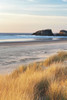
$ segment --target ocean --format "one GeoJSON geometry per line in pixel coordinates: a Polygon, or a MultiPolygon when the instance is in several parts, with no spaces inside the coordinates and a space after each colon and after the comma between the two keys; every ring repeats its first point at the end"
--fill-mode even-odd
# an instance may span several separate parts
{"type": "Polygon", "coordinates": [[[35,41],[43,41],[46,40],[44,41],[55,40],[63,40],[67,39],[67,36],[36,36],[31,34],[33,33],[0,33],[0,43],[5,42],[26,42],[30,41],[28,42],[35,41]]]}

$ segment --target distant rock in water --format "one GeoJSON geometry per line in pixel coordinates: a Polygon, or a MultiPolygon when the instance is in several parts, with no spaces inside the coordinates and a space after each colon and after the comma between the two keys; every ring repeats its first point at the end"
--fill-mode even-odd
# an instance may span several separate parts
{"type": "Polygon", "coordinates": [[[60,30],[59,34],[63,36],[65,36],[63,35],[67,36],[67,31],[65,30],[60,30]]]}
{"type": "Polygon", "coordinates": [[[57,36],[67,36],[67,31],[65,30],[60,30],[60,32],[54,35],[57,36]]]}
{"type": "Polygon", "coordinates": [[[61,32],[57,33],[54,34],[51,29],[47,29],[45,30],[41,30],[37,31],[31,35],[35,35],[46,36],[67,36],[67,31],[65,30],[61,30],[59,31],[61,32]]]}
{"type": "Polygon", "coordinates": [[[36,35],[47,36],[53,36],[55,34],[53,34],[51,29],[48,29],[44,30],[40,30],[32,34],[32,35],[36,35]]]}

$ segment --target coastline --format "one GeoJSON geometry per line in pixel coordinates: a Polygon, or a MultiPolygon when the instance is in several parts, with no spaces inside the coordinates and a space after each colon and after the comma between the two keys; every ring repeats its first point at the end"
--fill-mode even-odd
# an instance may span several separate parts
{"type": "Polygon", "coordinates": [[[0,74],[10,73],[11,72],[17,68],[22,65],[29,64],[35,62],[41,61],[46,59],[48,57],[58,52],[59,51],[67,50],[67,45],[66,47],[67,43],[67,40],[61,40],[63,41],[59,40],[60,41],[56,40],[54,41],[50,40],[52,41],[38,41],[24,42],[20,42],[16,43],[18,42],[14,43],[16,42],[10,43],[0,43],[0,74]]]}
{"type": "Polygon", "coordinates": [[[13,45],[11,46],[15,45],[19,46],[20,45],[24,45],[22,46],[27,45],[35,45],[42,44],[46,44],[59,43],[66,43],[67,41],[67,39],[65,40],[66,39],[62,40],[53,40],[49,39],[51,40],[42,40],[36,41],[38,40],[32,41],[28,41],[24,42],[26,41],[14,42],[3,42],[1,43],[0,41],[0,46],[8,46],[13,45]]]}

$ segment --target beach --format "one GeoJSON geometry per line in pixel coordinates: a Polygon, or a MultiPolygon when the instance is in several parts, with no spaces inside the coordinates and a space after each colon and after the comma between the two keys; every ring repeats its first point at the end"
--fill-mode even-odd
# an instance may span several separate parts
{"type": "Polygon", "coordinates": [[[16,42],[10,43],[0,43],[0,74],[6,74],[11,72],[17,68],[22,65],[29,64],[35,62],[41,61],[46,59],[48,57],[60,51],[67,50],[67,42],[66,40],[64,41],[46,41],[46,42],[44,41],[40,42],[42,41],[38,42],[36,41],[32,42],[34,41],[28,42],[20,42],[14,43],[16,42]]]}

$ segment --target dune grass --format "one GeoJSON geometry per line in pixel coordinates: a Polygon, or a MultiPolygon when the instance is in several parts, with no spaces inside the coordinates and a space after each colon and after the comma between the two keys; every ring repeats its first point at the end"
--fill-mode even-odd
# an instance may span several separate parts
{"type": "Polygon", "coordinates": [[[47,66],[48,66],[53,63],[62,62],[66,60],[67,60],[67,52],[63,51],[61,51],[56,54],[50,57],[43,62],[44,65],[47,66]]]}
{"type": "MultiPolygon", "coordinates": [[[[67,65],[63,65],[65,64],[60,62],[60,60],[63,58],[61,57],[59,61],[51,63],[50,65],[48,64],[49,66],[45,68],[44,66],[44,68],[42,67],[43,63],[37,63],[31,64],[27,66],[22,66],[15,70],[15,71],[8,75],[0,75],[0,100],[67,100],[67,65]]],[[[66,60],[66,55],[64,59],[66,60]]]]}

